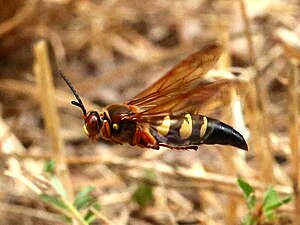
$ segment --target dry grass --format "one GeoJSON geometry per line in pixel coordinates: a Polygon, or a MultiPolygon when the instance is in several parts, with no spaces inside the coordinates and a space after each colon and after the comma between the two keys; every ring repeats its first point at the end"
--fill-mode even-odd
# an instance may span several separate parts
{"type": "MultiPolygon", "coordinates": [[[[43,163],[53,157],[58,163],[57,173],[67,188],[71,199],[82,186],[93,184],[96,188],[96,195],[104,208],[98,216],[98,224],[224,224],[229,225],[238,224],[247,211],[236,181],[237,176],[241,176],[255,187],[260,196],[271,183],[282,196],[293,194],[296,198],[280,211],[295,224],[300,224],[299,159],[299,118],[300,6],[298,1],[276,1],[224,0],[208,1],[192,0],[188,1],[92,0],[88,1],[80,0],[12,0],[9,5],[5,0],[0,0],[0,157],[0,224],[60,224],[55,210],[50,209],[16,178],[36,176],[42,172],[43,163]],[[76,88],[88,109],[100,108],[110,103],[123,101],[132,97],[164,73],[181,58],[194,52],[210,40],[217,40],[226,47],[217,69],[231,71],[247,81],[241,92],[230,91],[230,98],[241,100],[243,116],[234,110],[224,110],[223,119],[232,124],[247,137],[250,149],[246,154],[234,148],[215,146],[201,146],[198,151],[145,150],[127,145],[117,146],[103,142],[95,143],[88,141],[83,132],[81,111],[69,104],[74,98],[58,74],[56,69],[61,68],[76,88]],[[130,199],[133,191],[142,182],[154,184],[154,204],[141,208],[130,199]],[[156,174],[157,180],[149,180],[145,174],[149,170],[156,174]]],[[[282,220],[276,224],[292,224],[282,220]]]]}

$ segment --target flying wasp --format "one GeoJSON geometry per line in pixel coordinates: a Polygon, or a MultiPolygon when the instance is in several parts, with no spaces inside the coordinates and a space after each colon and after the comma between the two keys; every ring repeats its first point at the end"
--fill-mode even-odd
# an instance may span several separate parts
{"type": "Polygon", "coordinates": [[[210,44],[188,57],[177,65],[152,85],[140,93],[130,100],[120,104],[112,104],[107,106],[104,110],[100,112],[93,110],[87,112],[82,101],[74,88],[68,79],[60,71],[60,74],[75,96],[77,100],[70,103],[82,109],[84,117],[84,129],[88,137],[92,139],[103,139],[111,141],[118,144],[128,143],[133,146],[138,146],[144,148],[158,149],[162,146],[167,148],[180,150],[191,149],[198,150],[198,145],[205,144],[216,144],[233,146],[244,150],[248,150],[248,146],[242,135],[229,125],[218,120],[205,116],[200,113],[210,104],[222,94],[222,90],[233,82],[232,80],[223,78],[213,79],[206,78],[205,74],[213,67],[220,57],[222,53],[222,47],[216,44],[210,44]]]}

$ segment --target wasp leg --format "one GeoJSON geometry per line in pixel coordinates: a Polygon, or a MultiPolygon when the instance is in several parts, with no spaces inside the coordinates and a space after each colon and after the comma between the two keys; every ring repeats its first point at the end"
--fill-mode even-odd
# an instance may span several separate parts
{"type": "Polygon", "coordinates": [[[107,120],[104,120],[103,123],[101,130],[102,138],[108,141],[111,141],[117,144],[122,144],[122,142],[120,142],[114,139],[111,134],[110,129],[110,128],[109,124],[107,120]]]}
{"type": "Polygon", "coordinates": [[[143,148],[150,148],[158,150],[159,148],[159,144],[155,138],[146,130],[141,130],[141,128],[139,127],[137,127],[131,143],[133,146],[136,145],[143,148]]]}
{"type": "Polygon", "coordinates": [[[182,146],[172,146],[167,144],[161,143],[159,143],[159,146],[166,147],[173,150],[187,150],[191,149],[196,150],[198,149],[198,147],[194,145],[182,146]]]}
{"type": "Polygon", "coordinates": [[[110,128],[109,124],[107,120],[104,120],[102,125],[101,129],[100,133],[101,131],[101,135],[104,139],[108,140],[111,140],[111,135],[110,128]]]}

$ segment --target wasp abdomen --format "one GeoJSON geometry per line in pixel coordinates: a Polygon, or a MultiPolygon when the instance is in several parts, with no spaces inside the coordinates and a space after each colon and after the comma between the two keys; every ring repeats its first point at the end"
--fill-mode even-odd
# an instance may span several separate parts
{"type": "Polygon", "coordinates": [[[249,150],[246,142],[243,137],[240,133],[230,126],[220,121],[213,119],[209,118],[208,127],[211,127],[212,131],[206,138],[202,143],[205,144],[211,144],[230,145],[245,150],[249,150]]]}
{"type": "Polygon", "coordinates": [[[215,119],[200,115],[195,115],[187,113],[179,116],[167,116],[163,118],[158,123],[151,131],[152,135],[161,143],[177,146],[199,145],[202,144],[214,144],[229,145],[237,147],[242,149],[247,150],[247,145],[244,139],[240,133],[230,126],[215,119]]]}

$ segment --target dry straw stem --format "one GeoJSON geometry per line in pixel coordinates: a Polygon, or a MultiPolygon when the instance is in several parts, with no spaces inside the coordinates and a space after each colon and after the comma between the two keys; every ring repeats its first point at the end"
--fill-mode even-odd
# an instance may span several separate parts
{"type": "Polygon", "coordinates": [[[110,225],[115,225],[115,223],[114,223],[103,214],[102,213],[98,211],[93,208],[91,210],[96,216],[98,218],[104,222],[105,224],[110,225]]]}
{"type": "MultiPolygon", "coordinates": [[[[205,174],[201,174],[193,175],[189,174],[190,169],[179,168],[185,173],[177,174],[176,169],[168,165],[163,163],[159,163],[159,167],[157,167],[158,162],[153,160],[152,161],[146,160],[142,161],[139,159],[129,159],[125,157],[121,157],[117,156],[110,157],[96,156],[92,157],[88,156],[81,156],[79,157],[70,157],[66,158],[68,164],[74,164],[78,165],[83,164],[103,164],[124,167],[128,169],[133,168],[145,170],[152,169],[159,172],[164,172],[165,175],[169,175],[172,177],[181,176],[182,178],[191,179],[191,182],[201,182],[205,183],[206,181],[213,186],[218,185],[223,185],[227,186],[236,187],[236,177],[234,176],[218,174],[217,173],[205,172],[205,174]]],[[[42,155],[38,154],[7,154],[3,153],[2,156],[5,157],[15,157],[20,159],[31,158],[36,160],[40,160],[42,159],[47,160],[51,159],[51,154],[45,154],[42,155]]],[[[287,195],[292,194],[292,190],[289,186],[281,185],[274,185],[280,194],[287,195]]],[[[254,187],[259,189],[264,190],[267,185],[266,183],[255,180],[250,180],[249,183],[253,184],[254,187]]],[[[198,184],[195,185],[188,185],[184,187],[197,187],[198,184]]]]}
{"type": "Polygon", "coordinates": [[[0,150],[1,148],[0,154],[11,154],[13,155],[14,153],[19,154],[26,152],[26,150],[25,148],[19,140],[11,131],[9,127],[1,117],[0,118],[0,150]]]}
{"type": "MultiPolygon", "coordinates": [[[[191,181],[191,183],[195,182],[196,186],[203,183],[210,184],[215,187],[222,185],[230,187],[237,188],[236,177],[232,176],[214,173],[208,172],[203,173],[199,173],[199,171],[195,171],[182,167],[174,168],[166,164],[156,161],[144,161],[140,159],[130,159],[116,156],[112,157],[103,156],[98,158],[97,162],[105,164],[119,166],[119,167],[134,168],[139,171],[152,170],[168,177],[169,176],[173,178],[180,179],[187,179],[191,181]]],[[[287,195],[292,194],[292,189],[288,186],[278,185],[274,185],[277,191],[281,194],[287,195]]],[[[262,182],[256,180],[248,179],[249,183],[256,189],[263,191],[265,190],[266,184],[262,182]]],[[[78,162],[77,158],[74,162],[74,164],[78,162]]]]}
{"type": "Polygon", "coordinates": [[[4,172],[5,175],[15,179],[19,181],[29,188],[32,191],[36,194],[38,195],[42,194],[42,190],[37,186],[31,182],[31,181],[21,174],[14,172],[8,171],[8,170],[4,172]]]}
{"type": "Polygon", "coordinates": [[[168,192],[165,185],[164,179],[162,179],[162,177],[158,172],[156,175],[159,186],[155,189],[157,195],[156,199],[157,199],[156,203],[159,209],[164,209],[164,213],[165,213],[170,225],[175,225],[177,224],[175,216],[171,210],[170,210],[168,202],[167,195],[168,192]]]}
{"type": "Polygon", "coordinates": [[[23,7],[17,12],[16,12],[15,16],[5,21],[0,24],[0,37],[5,34],[12,30],[16,27],[25,22],[29,17],[33,15],[37,5],[38,1],[36,0],[30,0],[28,1],[23,1],[25,2],[23,7]]]}
{"type": "Polygon", "coordinates": [[[299,150],[300,152],[299,137],[300,132],[299,125],[299,118],[298,120],[299,112],[299,96],[298,92],[299,88],[299,72],[298,68],[299,62],[295,63],[292,63],[292,71],[289,78],[289,94],[290,98],[289,109],[289,134],[290,138],[291,158],[293,171],[292,177],[294,185],[293,184],[294,189],[295,199],[295,224],[300,225],[300,189],[299,191],[300,181],[299,168],[300,159],[299,150]]]}
{"type": "MultiPolygon", "coordinates": [[[[219,42],[222,43],[224,50],[221,57],[218,62],[218,69],[223,70],[227,70],[232,67],[231,66],[231,58],[229,50],[230,42],[230,36],[228,24],[225,25],[227,26],[222,26],[222,22],[220,21],[220,25],[221,33],[219,38],[219,42]]],[[[237,203],[238,199],[235,198],[235,196],[230,195],[227,197],[227,201],[226,205],[229,206],[225,208],[225,215],[224,224],[231,225],[236,223],[237,221],[237,203]]],[[[226,147],[224,145],[224,152],[222,152],[223,158],[224,156],[225,168],[226,174],[235,176],[237,171],[235,167],[234,159],[233,155],[237,153],[232,151],[227,151],[226,147]]],[[[228,102],[232,102],[234,98],[234,93],[236,93],[235,88],[234,87],[230,87],[229,96],[227,97],[231,100],[228,102]]],[[[234,119],[230,118],[228,118],[230,119],[225,122],[229,122],[231,125],[233,120],[234,119]]]]}
{"type": "Polygon", "coordinates": [[[41,219],[45,220],[50,222],[57,223],[61,222],[61,219],[59,215],[41,210],[37,209],[33,209],[19,205],[14,204],[0,203],[0,211],[9,212],[7,213],[14,214],[21,214],[23,215],[41,219]]]}
{"type": "MultiPolygon", "coordinates": [[[[164,179],[169,178],[177,180],[186,179],[190,181],[188,183],[180,182],[178,186],[176,182],[166,183],[166,179],[164,184],[176,188],[202,188],[208,187],[221,192],[229,192],[238,196],[243,194],[237,189],[236,176],[225,175],[209,172],[198,173],[200,172],[181,167],[176,168],[158,161],[153,161],[137,159],[133,159],[117,156],[106,156],[86,157],[68,157],[67,160],[68,164],[89,164],[93,163],[120,167],[125,169],[123,170],[134,169],[134,171],[140,171],[140,173],[127,173],[128,176],[136,180],[144,180],[143,171],[152,170],[164,176],[164,179]]],[[[273,185],[280,195],[291,195],[293,192],[292,187],[283,185],[273,185]]],[[[261,192],[265,191],[267,184],[253,179],[246,179],[257,191],[261,192]]],[[[24,154],[20,156],[19,154],[13,154],[14,157],[42,159],[50,159],[51,155],[36,155],[24,154]]],[[[5,157],[11,157],[11,154],[4,154],[5,157]]],[[[94,180],[94,185],[98,181],[94,180]]],[[[154,185],[158,185],[158,183],[153,183],[154,185]]]]}
{"type": "Polygon", "coordinates": [[[300,80],[299,76],[300,54],[300,40],[296,34],[291,31],[282,28],[275,31],[275,37],[281,44],[287,57],[289,58],[291,66],[291,71],[289,75],[289,83],[288,87],[289,93],[289,133],[291,154],[292,174],[293,185],[294,189],[295,201],[295,212],[294,225],[300,225],[300,170],[300,149],[299,136],[300,132],[298,115],[299,117],[299,84],[300,80]]]}
{"type": "MultiPolygon", "coordinates": [[[[255,78],[249,82],[248,89],[249,94],[247,96],[249,104],[248,111],[248,116],[250,119],[249,127],[251,131],[252,140],[251,143],[256,154],[257,159],[258,163],[261,173],[261,178],[269,183],[274,181],[273,163],[273,159],[270,151],[270,147],[269,140],[267,136],[269,130],[267,126],[268,122],[262,122],[268,119],[264,115],[264,111],[262,101],[264,98],[260,92],[257,78],[259,74],[256,74],[255,78]],[[264,133],[264,136],[260,135],[264,133]]],[[[239,0],[241,14],[244,25],[248,46],[250,61],[256,71],[258,73],[258,66],[257,68],[252,34],[250,24],[250,20],[247,14],[246,8],[244,0],[239,0]]]]}
{"type": "MultiPolygon", "coordinates": [[[[61,201],[63,202],[66,207],[66,209],[58,207],[54,205],[52,205],[52,207],[62,214],[71,218],[76,218],[79,223],[83,225],[88,225],[88,223],[87,223],[79,212],[71,202],[67,199],[63,197],[61,197],[61,201]]],[[[33,181],[30,180],[26,177],[21,174],[17,173],[13,173],[9,171],[5,171],[5,175],[13,178],[19,181],[25,185],[38,196],[42,194],[43,194],[42,187],[39,186],[39,184],[34,184],[33,181]]],[[[54,187],[49,187],[49,190],[47,191],[52,191],[51,189],[54,187]]],[[[72,224],[76,224],[78,223],[74,223],[72,224]]]]}
{"type": "MultiPolygon", "coordinates": [[[[36,91],[36,86],[37,85],[26,82],[16,80],[12,79],[1,79],[0,82],[0,90],[6,93],[10,93],[14,94],[25,95],[32,98],[37,101],[40,101],[41,96],[39,92],[36,91]]],[[[57,103],[59,107],[64,107],[77,112],[78,109],[74,107],[69,107],[69,105],[66,105],[66,99],[70,99],[70,100],[74,99],[74,95],[71,93],[65,91],[59,90],[55,90],[53,94],[55,102],[57,103]]],[[[84,101],[86,107],[95,109],[99,107],[98,106],[83,98],[82,100],[84,101]]]]}
{"type": "Polygon", "coordinates": [[[5,156],[10,155],[9,157],[5,157],[5,160],[7,168],[11,171],[18,172],[20,172],[21,168],[18,159],[13,155],[18,154],[26,154],[26,150],[25,148],[19,140],[11,131],[8,126],[2,118],[0,116],[0,156],[1,160],[5,156]]]}
{"type": "Polygon", "coordinates": [[[299,99],[298,95],[299,85],[299,71],[297,65],[299,65],[299,62],[295,62],[295,60],[292,60],[292,70],[290,74],[289,81],[289,95],[290,99],[289,108],[289,132],[290,140],[291,156],[292,166],[293,170],[292,175],[295,198],[295,224],[300,224],[300,192],[299,188],[300,182],[299,169],[300,157],[299,153],[300,149],[299,140],[299,132],[300,134],[298,115],[299,117],[299,99]]]}
{"type": "Polygon", "coordinates": [[[163,53],[162,49],[156,47],[150,42],[146,39],[140,35],[133,31],[131,32],[134,34],[127,33],[131,35],[126,35],[130,39],[131,43],[130,43],[119,35],[111,35],[110,40],[112,46],[119,50],[121,53],[131,58],[133,58],[139,61],[145,61],[149,60],[149,56],[151,58],[155,58],[163,53]]]}
{"type": "Polygon", "coordinates": [[[7,158],[14,157],[20,160],[26,159],[29,158],[35,160],[50,160],[52,158],[52,154],[39,154],[25,153],[24,152],[20,153],[12,152],[13,153],[0,152],[0,156],[3,158],[7,158]]]}
{"type": "Polygon", "coordinates": [[[54,99],[54,90],[52,77],[52,73],[48,53],[47,46],[45,41],[42,40],[37,42],[34,46],[34,51],[35,59],[34,70],[36,77],[39,92],[40,96],[41,105],[45,121],[47,131],[50,139],[52,150],[53,156],[57,163],[57,171],[63,182],[71,199],[72,199],[73,195],[71,180],[66,162],[65,150],[63,141],[60,135],[59,128],[59,121],[57,109],[54,99]]]}
{"type": "Polygon", "coordinates": [[[289,30],[281,28],[278,28],[274,33],[275,38],[279,41],[281,45],[284,49],[286,55],[291,59],[292,59],[292,64],[294,64],[299,65],[300,61],[300,38],[293,32],[289,30]]]}

